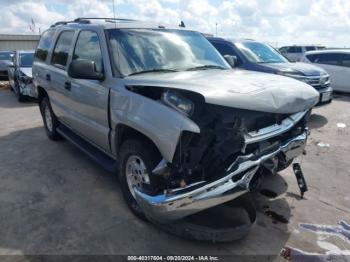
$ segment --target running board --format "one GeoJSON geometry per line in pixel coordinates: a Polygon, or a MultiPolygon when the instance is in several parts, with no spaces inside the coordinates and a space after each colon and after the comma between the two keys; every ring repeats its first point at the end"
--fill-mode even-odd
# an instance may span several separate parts
{"type": "Polygon", "coordinates": [[[117,168],[117,161],[106,154],[76,134],[67,127],[62,124],[57,128],[57,132],[70,142],[81,150],[86,154],[92,159],[99,164],[106,170],[110,172],[116,172],[117,168]]]}

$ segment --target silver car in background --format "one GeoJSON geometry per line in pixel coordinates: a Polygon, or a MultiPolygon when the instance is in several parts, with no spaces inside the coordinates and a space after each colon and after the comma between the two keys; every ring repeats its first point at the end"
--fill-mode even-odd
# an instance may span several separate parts
{"type": "Polygon", "coordinates": [[[12,51],[1,51],[0,54],[0,80],[7,80],[8,78],[8,67],[11,63],[12,57],[14,54],[14,52],[12,51]]]}
{"type": "Polygon", "coordinates": [[[33,84],[32,79],[32,69],[34,54],[34,50],[29,50],[27,51],[15,51],[12,57],[12,60],[8,68],[8,75],[9,81],[11,88],[17,96],[18,101],[22,102],[28,97],[37,97],[33,84]]]}
{"type": "Polygon", "coordinates": [[[322,50],[316,51],[306,52],[302,60],[303,62],[310,63],[314,64],[322,68],[327,71],[330,76],[331,81],[333,89],[336,91],[346,92],[350,92],[350,49],[336,49],[332,50],[322,50]]]}

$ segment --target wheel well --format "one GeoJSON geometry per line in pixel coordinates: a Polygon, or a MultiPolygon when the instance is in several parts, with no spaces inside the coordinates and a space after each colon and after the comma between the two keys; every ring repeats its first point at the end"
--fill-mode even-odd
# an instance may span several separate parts
{"type": "Polygon", "coordinates": [[[38,99],[39,107],[44,97],[48,96],[46,91],[45,90],[45,89],[40,86],[37,87],[38,95],[38,99]]]}
{"type": "Polygon", "coordinates": [[[135,129],[123,124],[118,124],[116,127],[116,151],[117,155],[119,154],[119,150],[124,141],[128,140],[129,139],[139,139],[146,142],[147,143],[155,150],[161,155],[161,154],[156,145],[152,140],[142,133],[135,129]]]}

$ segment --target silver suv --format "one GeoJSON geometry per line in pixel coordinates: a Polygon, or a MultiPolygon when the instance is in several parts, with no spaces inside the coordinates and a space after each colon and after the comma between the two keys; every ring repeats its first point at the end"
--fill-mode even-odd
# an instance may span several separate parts
{"type": "MultiPolygon", "coordinates": [[[[33,70],[34,83],[39,95],[39,103],[47,135],[53,140],[65,137],[106,168],[118,174],[125,199],[132,211],[140,217],[163,223],[169,223],[232,200],[250,191],[262,174],[261,170],[267,170],[274,173],[287,167],[304,149],[307,137],[307,123],[312,107],[318,102],[319,94],[315,89],[304,83],[287,77],[235,69],[231,67],[202,34],[186,29],[119,19],[87,19],[82,18],[69,22],[59,22],[43,33],[35,55],[33,70]]],[[[226,61],[233,62],[229,56],[226,61]]]]}

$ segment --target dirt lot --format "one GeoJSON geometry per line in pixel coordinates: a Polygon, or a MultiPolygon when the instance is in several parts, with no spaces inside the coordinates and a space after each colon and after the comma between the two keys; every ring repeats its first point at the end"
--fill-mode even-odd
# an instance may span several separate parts
{"type": "Polygon", "coordinates": [[[310,188],[303,200],[300,196],[291,167],[263,184],[265,188],[273,190],[279,195],[274,198],[258,194],[258,221],[247,237],[240,241],[222,244],[204,243],[185,240],[170,235],[147,223],[140,221],[130,213],[123,201],[117,180],[113,175],[106,172],[67,141],[52,142],[46,136],[36,102],[18,103],[14,95],[8,88],[0,86],[0,254],[216,254],[238,254],[271,255],[273,260],[283,260],[278,254],[286,246],[291,247],[293,252],[310,252],[324,254],[343,253],[350,252],[350,228],[337,225],[342,219],[350,223],[350,96],[337,95],[332,104],[314,110],[311,120],[311,136],[308,141],[307,154],[300,160],[310,188]],[[273,211],[287,220],[273,218],[265,214],[267,210],[273,211]],[[346,123],[346,128],[337,127],[337,123],[346,123]],[[316,225],[333,225],[334,228],[319,227],[316,225]],[[312,225],[300,225],[307,222],[312,225]]]}

